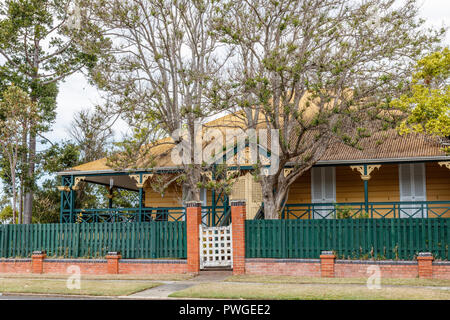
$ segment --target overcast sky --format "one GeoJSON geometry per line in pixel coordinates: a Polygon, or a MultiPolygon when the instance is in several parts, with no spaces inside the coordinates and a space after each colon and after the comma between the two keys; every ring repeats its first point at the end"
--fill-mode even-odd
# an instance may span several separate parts
{"type": "MultiPolygon", "coordinates": [[[[58,102],[56,123],[53,128],[53,132],[47,133],[46,136],[55,142],[64,139],[68,139],[67,129],[71,124],[74,113],[82,109],[91,108],[97,104],[101,104],[101,99],[96,89],[89,85],[81,74],[77,74],[72,76],[60,85],[60,92],[57,101],[58,102]]],[[[427,21],[427,25],[431,26],[440,27],[444,25],[450,26],[450,0],[422,0],[421,14],[427,21]]],[[[450,34],[446,35],[445,44],[450,45],[450,34]]],[[[123,127],[116,126],[115,131],[120,137],[120,132],[123,127]]]]}

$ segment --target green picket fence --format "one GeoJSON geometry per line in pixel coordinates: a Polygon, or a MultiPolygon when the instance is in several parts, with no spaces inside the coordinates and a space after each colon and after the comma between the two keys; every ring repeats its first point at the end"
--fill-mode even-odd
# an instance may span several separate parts
{"type": "Polygon", "coordinates": [[[78,224],[74,223],[60,224],[4,225],[0,225],[0,257],[30,257],[33,251],[40,250],[45,250],[48,256],[71,258],[92,258],[103,257],[110,251],[120,251],[123,258],[187,258],[186,233],[185,222],[164,222],[128,223],[100,223],[78,224]]]}
{"type": "Polygon", "coordinates": [[[247,220],[245,225],[246,231],[246,258],[319,258],[321,250],[332,250],[336,252],[338,258],[353,259],[363,259],[367,258],[411,260],[420,252],[432,252],[436,259],[449,260],[450,228],[450,218],[418,219],[398,219],[332,219],[310,220],[247,220]]]}

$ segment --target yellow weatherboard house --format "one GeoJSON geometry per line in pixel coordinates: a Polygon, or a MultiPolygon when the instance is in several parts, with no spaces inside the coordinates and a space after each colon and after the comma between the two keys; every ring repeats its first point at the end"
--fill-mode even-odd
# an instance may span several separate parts
{"type": "MultiPolygon", "coordinates": [[[[439,139],[421,134],[400,136],[394,128],[362,138],[359,150],[338,142],[332,144],[315,165],[292,184],[283,210],[280,214],[280,219],[376,218],[423,218],[450,217],[450,157],[442,150],[443,144],[439,139]]],[[[121,221],[140,222],[156,220],[184,220],[185,210],[185,200],[182,186],[175,180],[162,192],[155,190],[153,180],[164,174],[168,180],[183,170],[182,166],[172,162],[171,153],[175,145],[162,143],[151,150],[156,165],[150,169],[117,170],[108,166],[106,158],[83,164],[58,173],[61,177],[61,222],[117,222],[121,221]],[[80,183],[91,183],[103,185],[111,191],[113,188],[130,190],[139,193],[139,206],[132,208],[120,208],[115,206],[114,199],[110,199],[108,208],[75,208],[76,191],[80,183]]],[[[228,195],[225,190],[201,189],[200,197],[202,203],[203,225],[225,225],[230,217],[230,199],[246,199],[247,219],[264,219],[260,184],[252,176],[253,165],[249,164],[228,167],[226,174],[235,177],[228,195]]],[[[229,115],[204,124],[204,128],[215,128],[224,131],[230,123],[239,127],[240,118],[229,115]]],[[[218,179],[217,173],[212,169],[204,174],[205,179],[218,179]]],[[[247,145],[243,152],[247,162],[249,151],[247,145]]],[[[288,174],[294,163],[284,169],[284,174],[288,174]]]]}

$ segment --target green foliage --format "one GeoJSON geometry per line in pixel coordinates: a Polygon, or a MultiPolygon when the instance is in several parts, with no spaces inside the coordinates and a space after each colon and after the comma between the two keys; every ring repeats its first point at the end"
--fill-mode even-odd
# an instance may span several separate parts
{"type": "Polygon", "coordinates": [[[336,219],[365,219],[369,218],[369,213],[364,210],[361,210],[361,212],[357,214],[352,214],[353,211],[357,211],[358,209],[353,208],[350,206],[343,206],[335,205],[336,219]]]}
{"type": "Polygon", "coordinates": [[[410,92],[391,102],[393,106],[400,107],[409,112],[410,116],[399,126],[399,131],[402,135],[414,132],[425,132],[435,136],[450,137],[450,50],[448,47],[426,56],[418,61],[414,72],[412,76],[412,82],[410,88],[410,92]]]}
{"type": "Polygon", "coordinates": [[[0,211],[0,223],[8,223],[12,221],[13,221],[13,210],[11,206],[10,205],[3,207],[0,211]]]}

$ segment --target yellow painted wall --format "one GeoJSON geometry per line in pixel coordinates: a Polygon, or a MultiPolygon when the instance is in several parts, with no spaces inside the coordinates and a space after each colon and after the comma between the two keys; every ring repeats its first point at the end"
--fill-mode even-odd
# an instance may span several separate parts
{"type": "MultiPolygon", "coordinates": [[[[400,201],[399,182],[399,173],[398,164],[385,164],[379,169],[375,169],[371,174],[371,178],[368,183],[369,197],[369,202],[393,202],[400,201]]],[[[349,166],[336,166],[336,203],[355,202],[364,202],[364,183],[360,176],[359,172],[351,170],[349,166]]],[[[426,185],[427,201],[450,201],[450,171],[445,167],[441,167],[435,162],[431,163],[426,163],[426,185]]],[[[309,170],[294,183],[291,188],[288,199],[288,204],[297,204],[311,203],[311,175],[309,170]]],[[[381,217],[382,214],[392,218],[391,206],[383,205],[375,207],[380,215],[375,217],[381,217]]],[[[436,206],[435,212],[442,213],[446,209],[437,209],[438,205],[429,207],[430,209],[436,206]]],[[[450,217],[450,211],[443,216],[450,217]]],[[[296,214],[302,213],[299,210],[296,214]]],[[[428,216],[432,217],[431,212],[428,216]]]]}
{"type": "Polygon", "coordinates": [[[179,187],[176,183],[172,183],[165,191],[163,196],[158,192],[154,191],[150,186],[146,186],[145,191],[145,207],[178,207],[182,206],[182,190],[180,185],[179,187]]]}
{"type": "Polygon", "coordinates": [[[296,204],[311,203],[311,173],[309,169],[293,183],[290,188],[289,193],[287,204],[296,204]]]}
{"type": "Polygon", "coordinates": [[[400,201],[399,182],[399,169],[397,164],[385,164],[387,165],[382,165],[380,169],[376,169],[372,172],[370,181],[368,181],[369,199],[370,202],[385,202],[400,201]]]}
{"type": "Polygon", "coordinates": [[[350,166],[337,166],[335,170],[336,174],[336,202],[364,202],[364,184],[360,177],[359,172],[350,168],[350,166]]]}
{"type": "MultiPolygon", "coordinates": [[[[391,202],[400,201],[399,188],[399,172],[397,164],[387,164],[378,169],[374,170],[368,183],[369,191],[369,202],[391,202]]],[[[355,202],[364,202],[364,184],[358,171],[351,170],[349,166],[336,166],[336,203],[355,202]]],[[[440,167],[436,162],[431,163],[426,163],[426,192],[428,201],[450,201],[450,170],[445,167],[440,167]]],[[[182,187],[173,182],[166,191],[163,197],[149,186],[145,187],[145,207],[178,207],[182,206],[182,187]]],[[[311,203],[311,174],[308,170],[304,175],[298,178],[291,187],[287,203],[290,204],[302,204],[311,203]]],[[[378,206],[377,208],[380,214],[389,217],[393,216],[387,206],[378,206]]],[[[212,201],[212,194],[209,189],[207,192],[207,205],[211,205],[212,201]]],[[[446,209],[434,209],[438,213],[442,213],[446,209]]],[[[450,211],[443,216],[450,217],[450,211]]],[[[300,210],[297,214],[301,214],[300,210]]]]}
{"type": "Polygon", "coordinates": [[[450,201],[450,170],[445,167],[446,166],[441,167],[436,163],[426,163],[426,170],[427,184],[426,186],[427,200],[432,201],[450,201]]]}
{"type": "MultiPolygon", "coordinates": [[[[445,167],[446,166],[440,167],[438,163],[432,162],[434,163],[426,163],[426,172],[427,182],[426,187],[427,201],[450,201],[450,170],[445,167]]],[[[446,208],[438,208],[439,205],[434,205],[434,209],[430,207],[429,211],[432,210],[438,214],[444,213],[443,217],[450,218],[450,210],[446,212],[446,208]]]]}

